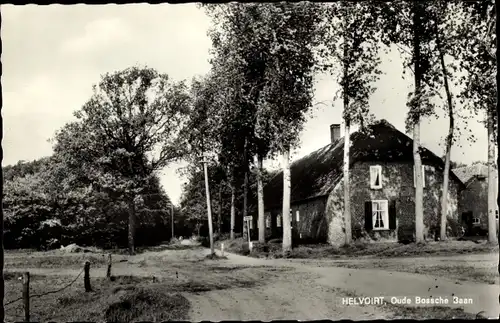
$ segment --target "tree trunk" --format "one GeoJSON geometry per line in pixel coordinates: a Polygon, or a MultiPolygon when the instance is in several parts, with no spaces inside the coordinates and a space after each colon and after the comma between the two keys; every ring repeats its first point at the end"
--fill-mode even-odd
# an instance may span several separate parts
{"type": "Polygon", "coordinates": [[[290,214],[291,192],[291,177],[289,160],[290,156],[290,150],[287,146],[283,153],[283,162],[282,166],[283,172],[283,203],[282,207],[283,231],[283,238],[282,242],[283,246],[283,254],[286,255],[291,251],[292,247],[291,224],[290,214]]]}
{"type": "Polygon", "coordinates": [[[247,234],[250,232],[246,229],[248,224],[244,219],[248,214],[248,204],[247,206],[248,200],[248,159],[247,142],[248,144],[247,138],[245,138],[244,147],[243,157],[244,169],[244,173],[243,196],[243,210],[242,215],[243,219],[242,224],[242,237],[246,240],[248,240],[247,234]]]}
{"type": "Polygon", "coordinates": [[[262,177],[263,163],[263,158],[258,155],[255,156],[257,168],[257,184],[258,206],[258,227],[259,233],[258,238],[260,243],[265,243],[265,232],[266,232],[264,212],[264,202],[263,181],[262,177]]]}
{"type": "Polygon", "coordinates": [[[345,123],[344,148],[344,162],[343,166],[344,186],[344,212],[345,234],[345,244],[348,245],[352,243],[352,230],[351,223],[350,200],[350,194],[349,171],[349,157],[350,139],[349,135],[350,127],[349,122],[347,119],[345,123]]]}
{"type": "MultiPolygon", "coordinates": [[[[417,114],[413,120],[413,154],[414,160],[416,189],[415,190],[415,239],[417,243],[424,241],[423,202],[423,190],[422,165],[420,153],[420,118],[417,114]]],[[[420,41],[419,37],[420,27],[420,16],[419,3],[414,1],[413,28],[414,50],[415,65],[414,69],[415,73],[415,95],[420,95],[421,91],[421,75],[419,66],[420,62],[420,41]]]]}
{"type": "Polygon", "coordinates": [[[243,238],[248,239],[247,235],[248,231],[247,227],[248,223],[244,219],[248,214],[248,180],[249,182],[248,175],[248,171],[246,168],[244,174],[243,196],[243,238]]]}
{"type": "MultiPolygon", "coordinates": [[[[497,137],[497,143],[500,142],[500,120],[498,117],[498,112],[497,115],[496,122],[497,122],[496,126],[497,132],[496,131],[497,137]]],[[[498,165],[500,165],[500,152],[499,154],[497,150],[497,167],[498,169],[498,165]]],[[[499,195],[497,191],[497,207],[500,206],[500,193],[499,195]]],[[[500,248],[500,228],[497,233],[498,242],[500,248]]],[[[500,276],[500,256],[499,258],[497,269],[500,276]]],[[[498,183],[499,183],[500,175],[497,169],[497,182],[498,183]]],[[[500,293],[499,295],[499,304],[500,302],[500,293]]],[[[499,257],[500,255],[500,249],[499,251],[499,257]]],[[[2,259],[2,264],[3,262],[3,257],[2,259]]],[[[3,246],[2,249],[3,251],[3,246]]]]}
{"type": "Polygon", "coordinates": [[[350,138],[349,134],[350,130],[349,99],[348,94],[348,64],[347,60],[348,58],[347,35],[344,35],[344,49],[343,58],[344,62],[343,67],[344,71],[343,82],[343,94],[344,116],[345,129],[344,140],[344,155],[343,166],[344,188],[344,216],[345,238],[345,244],[350,245],[352,241],[351,212],[350,214],[350,196],[349,173],[349,158],[350,138]]]}
{"type": "Polygon", "coordinates": [[[233,240],[235,239],[235,234],[234,230],[235,226],[235,190],[234,185],[231,181],[230,187],[231,191],[231,197],[230,216],[230,239],[233,240]]]}
{"type": "Polygon", "coordinates": [[[488,241],[491,243],[497,243],[496,224],[496,219],[495,212],[497,207],[496,200],[495,192],[495,188],[498,184],[495,177],[495,145],[496,145],[494,133],[494,125],[495,117],[494,115],[495,111],[489,110],[487,114],[488,118],[487,122],[488,142],[488,241]]]}
{"type": "Polygon", "coordinates": [[[211,203],[209,185],[208,171],[207,168],[208,167],[206,162],[203,163],[204,167],[204,171],[205,183],[206,193],[207,209],[209,232],[209,236],[211,253],[212,255],[216,252],[214,250],[213,231],[212,216],[211,203]]]}
{"type": "Polygon", "coordinates": [[[443,73],[444,83],[447,99],[449,119],[449,128],[448,135],[446,139],[445,166],[444,170],[441,203],[440,239],[441,241],[445,241],[447,238],[446,234],[447,220],[448,194],[449,180],[451,157],[451,152],[453,140],[454,125],[453,104],[452,95],[449,87],[447,69],[444,60],[444,54],[442,50],[439,32],[436,32],[437,45],[440,58],[440,62],[443,73]]]}
{"type": "MultiPolygon", "coordinates": [[[[0,207],[1,218],[0,221],[0,270],[1,274],[0,283],[0,323],[5,321],[4,307],[5,285],[4,274],[3,276],[4,270],[4,246],[3,242],[4,222],[4,216],[3,207],[0,207]]],[[[0,192],[3,192],[3,180],[0,180],[0,192]]],[[[0,175],[2,179],[3,179],[3,169],[0,169],[0,175]]],[[[0,131],[0,140],[2,139],[3,135],[2,131],[0,131]]],[[[0,146],[0,155],[4,156],[3,155],[3,151],[0,146]]],[[[2,117],[0,113],[0,125],[2,125],[2,117]]]]}
{"type": "Polygon", "coordinates": [[[128,236],[129,254],[134,256],[135,252],[135,241],[134,243],[135,237],[136,216],[135,207],[135,202],[133,196],[130,201],[128,206],[129,210],[128,236]]]}
{"type": "Polygon", "coordinates": [[[222,217],[222,183],[223,185],[222,181],[219,185],[219,191],[218,202],[219,206],[218,211],[218,234],[220,237],[221,233],[222,217]]]}

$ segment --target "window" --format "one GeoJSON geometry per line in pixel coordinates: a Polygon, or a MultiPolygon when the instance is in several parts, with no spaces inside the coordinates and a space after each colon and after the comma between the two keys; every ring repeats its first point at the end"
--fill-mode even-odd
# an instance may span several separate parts
{"type": "Polygon", "coordinates": [[[271,220],[270,216],[266,216],[266,228],[270,228],[271,226],[271,220]]]}
{"type": "Polygon", "coordinates": [[[374,166],[370,166],[370,188],[373,189],[378,189],[382,188],[382,168],[379,164],[374,166]]]}
{"type": "Polygon", "coordinates": [[[296,222],[299,222],[300,220],[300,213],[298,209],[296,212],[296,222]]]}
{"type": "Polygon", "coordinates": [[[278,214],[276,220],[277,218],[277,227],[281,227],[281,216],[282,215],[278,214]]]}
{"type": "MultiPolygon", "coordinates": [[[[425,189],[425,167],[426,166],[422,165],[422,174],[423,186],[425,189]]],[[[416,180],[415,165],[413,168],[414,187],[416,187],[416,180]]]]}
{"type": "Polygon", "coordinates": [[[473,224],[480,224],[480,219],[476,217],[474,217],[473,220],[473,224]]]}
{"type": "Polygon", "coordinates": [[[388,200],[378,200],[376,201],[372,201],[373,226],[374,231],[375,230],[380,230],[389,229],[388,205],[388,200]]]}

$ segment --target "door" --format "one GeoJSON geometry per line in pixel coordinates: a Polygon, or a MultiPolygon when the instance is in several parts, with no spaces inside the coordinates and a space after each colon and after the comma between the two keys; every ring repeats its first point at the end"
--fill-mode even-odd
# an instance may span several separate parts
{"type": "Polygon", "coordinates": [[[465,236],[466,235],[470,235],[472,234],[473,224],[473,213],[472,211],[462,212],[462,223],[466,230],[465,236]]]}

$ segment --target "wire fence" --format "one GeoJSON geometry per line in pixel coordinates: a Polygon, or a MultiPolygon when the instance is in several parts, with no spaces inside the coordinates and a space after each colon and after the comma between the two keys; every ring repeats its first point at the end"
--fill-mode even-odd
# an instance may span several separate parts
{"type": "MultiPolygon", "coordinates": [[[[30,298],[42,297],[43,296],[51,294],[60,292],[66,289],[75,283],[81,275],[85,270],[85,269],[86,268],[82,269],[75,279],[68,284],[66,285],[62,288],[55,290],[47,292],[40,294],[30,295],[30,298]]],[[[20,297],[16,299],[11,301],[4,304],[4,306],[7,306],[12,304],[16,302],[24,299],[24,297],[20,297]]]]}
{"type": "MultiPolygon", "coordinates": [[[[4,303],[4,308],[7,310],[9,306],[15,304],[20,301],[23,301],[24,305],[25,315],[19,315],[16,313],[9,313],[9,316],[13,318],[21,318],[25,321],[29,321],[30,299],[37,298],[41,298],[47,295],[59,293],[67,289],[76,283],[80,277],[84,274],[84,283],[85,291],[87,292],[91,291],[90,278],[90,261],[86,261],[83,269],[71,281],[60,288],[37,294],[31,295],[29,293],[29,270],[23,273],[19,280],[23,279],[23,295],[20,297],[4,303]]],[[[103,264],[107,267],[106,278],[111,279],[111,271],[112,265],[123,262],[122,260],[112,261],[111,254],[108,254],[108,260],[106,264],[103,264]]],[[[13,290],[4,294],[4,301],[10,295],[17,293],[19,291],[13,290]]],[[[103,268],[103,265],[93,267],[94,269],[103,268]]]]}

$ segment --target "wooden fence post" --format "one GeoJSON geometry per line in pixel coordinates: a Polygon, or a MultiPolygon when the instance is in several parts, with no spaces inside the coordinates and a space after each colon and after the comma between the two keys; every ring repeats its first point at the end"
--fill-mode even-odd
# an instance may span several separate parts
{"type": "Polygon", "coordinates": [[[89,292],[91,291],[90,278],[90,262],[88,261],[85,262],[84,271],[84,282],[85,292],[89,292]]]}
{"type": "Polygon", "coordinates": [[[107,279],[111,279],[111,271],[112,261],[112,257],[111,252],[108,256],[108,260],[107,275],[107,279]]]}
{"type": "Polygon", "coordinates": [[[22,292],[24,305],[25,317],[25,321],[29,323],[30,317],[30,312],[29,314],[30,308],[29,304],[30,300],[29,291],[29,286],[30,276],[29,272],[25,272],[23,275],[22,284],[23,282],[23,288],[22,292]]]}

